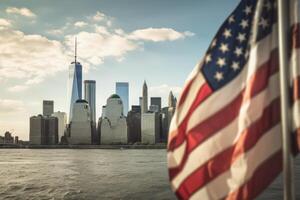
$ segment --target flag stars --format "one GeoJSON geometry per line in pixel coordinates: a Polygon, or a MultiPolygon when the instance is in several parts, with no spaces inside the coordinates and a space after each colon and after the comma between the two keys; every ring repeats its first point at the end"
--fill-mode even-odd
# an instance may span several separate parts
{"type": "Polygon", "coordinates": [[[246,6],[245,10],[244,8],[244,13],[247,15],[251,14],[252,10],[252,7],[250,6],[246,6]]]}
{"type": "Polygon", "coordinates": [[[210,62],[212,60],[211,55],[212,54],[207,54],[205,58],[205,62],[206,64],[210,62]]]}
{"type": "Polygon", "coordinates": [[[237,39],[240,43],[241,43],[246,40],[246,34],[244,33],[239,33],[237,39]]]}
{"type": "Polygon", "coordinates": [[[225,52],[229,51],[228,44],[222,43],[221,44],[219,48],[220,51],[222,51],[222,53],[227,53],[225,52]]]}
{"type": "Polygon", "coordinates": [[[221,72],[216,72],[214,76],[215,79],[219,82],[224,78],[223,75],[223,73],[221,72]]]}
{"type": "Polygon", "coordinates": [[[217,65],[221,68],[225,66],[226,65],[226,61],[225,58],[218,58],[217,63],[217,65]]]}
{"type": "Polygon", "coordinates": [[[235,71],[237,71],[240,67],[238,62],[234,62],[234,60],[231,66],[231,68],[235,71]]]}
{"type": "Polygon", "coordinates": [[[240,57],[241,56],[243,52],[242,48],[236,47],[234,53],[237,57],[240,57]]]}
{"type": "Polygon", "coordinates": [[[240,27],[241,25],[243,29],[247,28],[249,25],[248,20],[244,19],[243,18],[240,24],[240,27]]]}
{"type": "Polygon", "coordinates": [[[225,30],[223,34],[223,35],[226,39],[232,36],[231,30],[229,29],[225,29],[225,30]]]}
{"type": "Polygon", "coordinates": [[[266,19],[262,18],[261,18],[259,23],[260,27],[261,25],[263,29],[266,29],[269,25],[268,21],[266,19]]]}
{"type": "Polygon", "coordinates": [[[229,24],[236,22],[235,21],[234,15],[230,16],[228,20],[229,22],[229,24]]]}

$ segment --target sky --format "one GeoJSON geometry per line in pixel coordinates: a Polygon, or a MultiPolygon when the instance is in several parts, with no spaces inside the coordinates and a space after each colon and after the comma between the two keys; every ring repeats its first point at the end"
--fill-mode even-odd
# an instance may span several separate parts
{"type": "Polygon", "coordinates": [[[238,3],[238,0],[115,0],[0,0],[0,136],[6,131],[10,131],[24,141],[29,139],[29,120],[30,116],[42,114],[42,100],[54,100],[54,111],[61,111],[68,112],[69,103],[67,98],[68,90],[68,66],[74,59],[74,38],[77,37],[78,43],[78,60],[83,66],[83,80],[96,80],[96,118],[100,117],[102,106],[106,104],[107,98],[115,92],[115,83],[119,81],[124,82],[129,82],[129,105],[137,105],[142,94],[142,85],[145,79],[147,83],[149,96],[162,96],[162,104],[166,107],[168,95],[171,89],[177,97],[186,79],[196,64],[200,61],[213,37],[222,23],[238,3]]]}

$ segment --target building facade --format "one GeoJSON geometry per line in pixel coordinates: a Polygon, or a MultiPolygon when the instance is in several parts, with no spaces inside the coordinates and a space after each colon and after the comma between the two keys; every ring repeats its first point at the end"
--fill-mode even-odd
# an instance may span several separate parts
{"type": "Polygon", "coordinates": [[[150,112],[146,113],[142,113],[141,124],[141,142],[144,144],[154,144],[160,142],[160,127],[159,114],[155,112],[152,113],[150,112]]]}
{"type": "Polygon", "coordinates": [[[147,113],[148,111],[148,88],[146,82],[147,81],[144,81],[142,93],[142,105],[141,109],[142,113],[147,113]]]}
{"type": "Polygon", "coordinates": [[[70,134],[68,140],[69,144],[91,144],[92,142],[92,126],[90,114],[90,110],[88,102],[84,100],[77,100],[74,105],[73,108],[73,113],[69,127],[70,131],[70,134]]]}
{"type": "Polygon", "coordinates": [[[43,115],[46,116],[51,116],[53,114],[54,110],[54,101],[48,100],[43,100],[43,115]]]}
{"type": "Polygon", "coordinates": [[[113,94],[115,95],[111,95],[107,100],[107,103],[105,109],[105,117],[99,119],[99,131],[101,144],[128,144],[127,125],[126,118],[123,114],[123,106],[122,102],[121,97],[116,94],[113,94]]]}
{"type": "Polygon", "coordinates": [[[68,90],[69,90],[68,94],[69,104],[70,102],[69,111],[69,122],[72,118],[73,114],[73,106],[78,99],[82,99],[82,66],[79,62],[75,61],[74,63],[73,61],[69,67],[69,77],[68,90]]]}
{"type": "Polygon", "coordinates": [[[141,107],[139,106],[135,106],[133,105],[131,110],[128,113],[127,117],[128,135],[128,141],[129,145],[131,142],[132,144],[137,142],[141,142],[141,107]]]}
{"type": "Polygon", "coordinates": [[[56,117],[37,115],[39,116],[32,116],[30,119],[30,135],[29,140],[30,138],[30,144],[37,145],[54,145],[58,143],[58,120],[56,117]]]}
{"type": "Polygon", "coordinates": [[[57,118],[58,120],[58,141],[60,144],[61,140],[61,139],[65,134],[66,127],[67,123],[67,114],[64,112],[63,112],[57,111],[59,112],[54,112],[52,115],[52,116],[57,118]]]}
{"type": "Polygon", "coordinates": [[[121,98],[123,105],[123,112],[124,116],[128,116],[127,115],[129,108],[129,83],[127,82],[117,82],[116,85],[116,94],[121,98]]]}
{"type": "Polygon", "coordinates": [[[84,98],[88,103],[90,108],[90,112],[92,127],[92,144],[98,144],[99,139],[98,135],[96,131],[96,81],[94,80],[85,80],[84,83],[84,98]]]}
{"type": "Polygon", "coordinates": [[[161,101],[162,103],[161,97],[151,97],[150,102],[150,106],[156,105],[158,108],[158,112],[162,111],[161,110],[161,101]]]}

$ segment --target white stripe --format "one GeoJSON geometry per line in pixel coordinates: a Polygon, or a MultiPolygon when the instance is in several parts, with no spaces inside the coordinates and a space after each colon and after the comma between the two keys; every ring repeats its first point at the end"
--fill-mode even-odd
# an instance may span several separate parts
{"type": "Polygon", "coordinates": [[[171,132],[177,129],[177,126],[182,123],[183,120],[186,116],[189,110],[189,109],[196,97],[199,89],[204,85],[205,81],[205,80],[202,73],[198,73],[193,82],[188,93],[184,102],[181,106],[176,109],[174,116],[172,119],[171,125],[170,128],[170,132],[171,132]]]}
{"type": "Polygon", "coordinates": [[[169,168],[173,168],[177,166],[181,163],[183,157],[181,156],[184,154],[186,146],[186,141],[184,142],[180,145],[181,146],[177,148],[172,152],[168,152],[167,156],[168,160],[168,166],[169,168]]]}
{"type": "MultiPolygon", "coordinates": [[[[183,169],[172,181],[173,187],[177,189],[184,180],[199,167],[218,154],[234,144],[235,144],[240,137],[243,131],[250,126],[250,125],[261,117],[263,113],[263,109],[271,103],[275,99],[279,96],[278,83],[278,73],[269,78],[269,85],[267,88],[252,99],[244,103],[240,110],[239,116],[226,127],[218,132],[191,152],[185,165],[183,169]]],[[[180,160],[179,154],[172,154],[176,159],[180,160]]]]}
{"type": "Polygon", "coordinates": [[[229,83],[219,90],[215,92],[204,102],[194,111],[188,123],[187,132],[212,115],[217,112],[238,96],[242,89],[245,88],[246,84],[252,76],[262,64],[269,60],[270,56],[270,50],[277,48],[277,43],[278,39],[277,34],[277,26],[273,24],[273,31],[270,35],[259,42],[251,50],[250,54],[249,61],[240,74],[234,79],[229,83]]]}
{"type": "Polygon", "coordinates": [[[300,128],[300,101],[298,100],[295,102],[294,103],[292,108],[293,122],[293,131],[298,130],[296,129],[300,128]]]}
{"type": "Polygon", "coordinates": [[[300,64],[300,49],[293,49],[292,51],[291,60],[290,58],[290,63],[292,70],[290,70],[291,76],[292,77],[291,80],[291,84],[293,83],[293,79],[298,77],[299,75],[300,77],[300,68],[299,70],[300,64]]]}
{"type": "Polygon", "coordinates": [[[244,184],[251,179],[255,171],[262,163],[273,155],[281,149],[281,144],[280,125],[277,125],[263,136],[254,147],[242,156],[232,164],[230,170],[229,170],[210,182],[203,188],[196,192],[190,199],[220,199],[237,190],[244,184]]]}

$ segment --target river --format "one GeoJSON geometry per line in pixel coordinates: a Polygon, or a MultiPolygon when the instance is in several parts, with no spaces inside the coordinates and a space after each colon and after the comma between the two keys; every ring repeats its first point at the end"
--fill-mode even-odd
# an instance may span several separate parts
{"type": "MultiPolygon", "coordinates": [[[[15,200],[34,199],[38,200],[43,199],[102,199],[172,199],[176,199],[169,186],[165,150],[117,150],[89,149],[90,150],[76,149],[0,149],[0,199],[10,199],[15,200]]],[[[267,199],[282,199],[282,190],[280,176],[258,199],[262,200],[267,199]]],[[[296,162],[296,183],[299,187],[300,169],[300,162],[298,158],[296,162]]],[[[300,200],[300,191],[296,195],[300,200]]]]}

